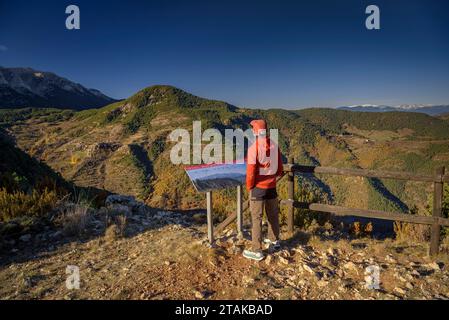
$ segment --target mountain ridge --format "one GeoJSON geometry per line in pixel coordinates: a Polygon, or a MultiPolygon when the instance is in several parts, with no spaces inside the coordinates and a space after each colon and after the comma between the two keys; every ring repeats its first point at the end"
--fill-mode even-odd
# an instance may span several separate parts
{"type": "Polygon", "coordinates": [[[52,72],[47,72],[36,70],[32,68],[8,68],[0,67],[0,108],[13,109],[27,107],[54,107],[64,109],[74,109],[79,110],[102,107],[118,100],[105,96],[100,90],[87,88],[78,83],[73,82],[52,72]]]}
{"type": "Polygon", "coordinates": [[[430,115],[435,116],[449,112],[449,105],[434,105],[410,104],[405,104],[394,106],[383,105],[361,104],[363,105],[342,106],[335,108],[338,110],[344,110],[358,112],[409,112],[424,113],[430,115]]]}

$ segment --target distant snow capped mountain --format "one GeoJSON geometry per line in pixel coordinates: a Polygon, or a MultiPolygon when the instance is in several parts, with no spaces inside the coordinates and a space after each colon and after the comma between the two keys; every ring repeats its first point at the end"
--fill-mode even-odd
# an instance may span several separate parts
{"type": "Polygon", "coordinates": [[[413,112],[424,113],[432,116],[441,114],[449,112],[449,105],[433,105],[411,104],[406,104],[395,106],[380,105],[362,104],[364,105],[342,106],[336,109],[345,110],[363,112],[390,112],[394,111],[399,112],[413,112]]]}
{"type": "Polygon", "coordinates": [[[49,107],[79,109],[78,110],[101,107],[116,101],[97,90],[86,88],[79,84],[58,76],[54,73],[38,71],[30,68],[6,68],[0,67],[0,108],[40,107],[49,107]]]}

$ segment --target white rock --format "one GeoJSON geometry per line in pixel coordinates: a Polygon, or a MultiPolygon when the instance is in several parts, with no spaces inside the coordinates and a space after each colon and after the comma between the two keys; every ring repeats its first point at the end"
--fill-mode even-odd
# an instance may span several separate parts
{"type": "Polygon", "coordinates": [[[358,273],[358,271],[357,266],[352,262],[350,261],[346,263],[342,266],[347,270],[353,271],[357,273],[358,273]]]}
{"type": "Polygon", "coordinates": [[[291,262],[289,260],[281,256],[279,256],[279,262],[285,265],[287,265],[291,262]]]}
{"type": "Polygon", "coordinates": [[[253,283],[254,281],[254,279],[247,275],[243,275],[242,279],[242,283],[245,285],[249,285],[253,283]]]}
{"type": "Polygon", "coordinates": [[[396,287],[394,288],[394,292],[395,292],[401,295],[405,295],[406,292],[402,288],[396,287]]]}
{"type": "Polygon", "coordinates": [[[290,252],[287,250],[283,250],[278,254],[281,256],[285,258],[291,257],[290,256],[290,252]]]}
{"type": "Polygon", "coordinates": [[[312,268],[306,264],[304,263],[302,266],[304,270],[310,273],[310,274],[314,274],[314,272],[312,268]]]}
{"type": "Polygon", "coordinates": [[[265,264],[270,265],[273,261],[273,259],[274,261],[273,256],[269,255],[267,255],[265,259],[265,264]]]}
{"type": "Polygon", "coordinates": [[[324,280],[321,280],[317,282],[318,287],[322,288],[328,285],[328,282],[324,280]]]}
{"type": "Polygon", "coordinates": [[[436,270],[434,271],[438,271],[440,270],[440,266],[435,262],[431,262],[433,263],[430,263],[423,266],[429,269],[436,270]]]}
{"type": "Polygon", "coordinates": [[[412,272],[411,270],[411,274],[417,277],[421,276],[420,275],[420,274],[417,270],[413,270],[412,272]]]}

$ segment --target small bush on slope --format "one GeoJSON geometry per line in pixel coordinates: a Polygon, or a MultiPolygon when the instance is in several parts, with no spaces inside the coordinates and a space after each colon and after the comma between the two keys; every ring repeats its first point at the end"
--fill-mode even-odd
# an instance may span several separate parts
{"type": "Polygon", "coordinates": [[[31,194],[28,194],[21,191],[17,191],[10,193],[4,188],[0,188],[0,222],[6,222],[14,218],[24,216],[32,216],[37,217],[45,215],[56,206],[58,199],[56,192],[45,189],[43,191],[33,190],[31,194]]]}

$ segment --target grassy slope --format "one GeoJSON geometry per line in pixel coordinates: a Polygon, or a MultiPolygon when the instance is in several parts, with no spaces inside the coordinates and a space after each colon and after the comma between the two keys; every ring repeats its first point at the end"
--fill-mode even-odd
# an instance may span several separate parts
{"type": "Polygon", "coordinates": [[[60,175],[56,173],[47,165],[36,160],[15,146],[11,139],[4,130],[0,128],[0,181],[0,188],[3,187],[9,188],[12,182],[14,185],[17,181],[25,190],[31,188],[35,185],[41,183],[50,183],[65,188],[69,187],[69,185],[60,175]]]}

